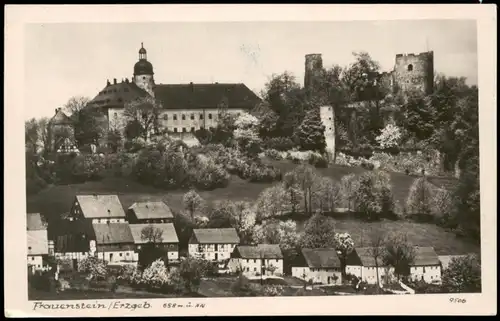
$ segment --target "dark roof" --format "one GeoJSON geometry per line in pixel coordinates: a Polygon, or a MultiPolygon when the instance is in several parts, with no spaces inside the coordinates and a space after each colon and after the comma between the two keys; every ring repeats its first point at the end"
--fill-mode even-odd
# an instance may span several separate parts
{"type": "Polygon", "coordinates": [[[150,225],[162,231],[162,236],[161,234],[162,239],[160,243],[177,243],[179,242],[177,234],[173,223],[155,223],[151,224],[131,224],[129,225],[135,244],[143,244],[148,242],[142,239],[142,230],[146,227],[150,225]]]}
{"type": "MultiPolygon", "coordinates": [[[[151,63],[145,59],[140,59],[134,66],[134,76],[139,75],[153,75],[153,67],[151,63]]],[[[143,47],[144,51],[142,54],[146,54],[145,50],[143,47]]],[[[141,51],[138,52],[141,53],[141,51]]]]}
{"type": "Polygon", "coordinates": [[[244,84],[216,84],[162,84],[155,86],[154,90],[155,98],[161,101],[164,109],[179,109],[202,108],[214,108],[226,100],[228,108],[244,108],[248,109],[252,108],[262,100],[244,84]]]}
{"type": "Polygon", "coordinates": [[[204,244],[202,243],[219,244],[239,244],[240,240],[235,229],[233,228],[208,228],[204,229],[194,229],[193,234],[195,243],[199,243],[204,244]]]}
{"type": "Polygon", "coordinates": [[[268,259],[282,259],[283,255],[281,250],[278,244],[259,244],[257,245],[239,245],[235,250],[236,255],[242,258],[249,259],[257,259],[261,258],[268,259]]]}
{"type": "Polygon", "coordinates": [[[336,268],[341,266],[336,250],[333,248],[321,248],[317,249],[302,249],[302,255],[304,256],[306,263],[309,268],[336,268]]]}
{"type": "MultiPolygon", "coordinates": [[[[359,247],[354,250],[355,253],[359,259],[359,263],[363,266],[368,267],[373,267],[377,266],[375,263],[375,259],[373,258],[372,251],[373,247],[359,247]]],[[[383,259],[383,253],[384,249],[383,248],[379,248],[379,252],[380,254],[378,258],[377,257],[378,265],[380,267],[384,266],[383,259]]]]}
{"type": "Polygon", "coordinates": [[[136,216],[138,220],[145,219],[158,219],[173,218],[173,215],[169,207],[163,202],[159,201],[160,202],[137,202],[130,206],[129,210],[133,211],[136,216]]]}
{"type": "Polygon", "coordinates": [[[27,233],[27,240],[28,250],[27,255],[44,255],[48,254],[48,236],[46,230],[28,230],[27,233]]]}
{"type": "Polygon", "coordinates": [[[31,231],[36,230],[46,230],[47,228],[46,224],[42,218],[40,213],[27,213],[27,230],[31,231]]]}
{"type": "Polygon", "coordinates": [[[440,265],[440,260],[433,247],[415,247],[414,250],[415,256],[413,264],[410,265],[414,266],[421,266],[440,265]]]}
{"type": "Polygon", "coordinates": [[[73,124],[73,123],[69,117],[63,112],[61,108],[57,108],[56,111],[55,115],[50,119],[50,124],[53,125],[69,125],[73,124]]]}
{"type": "Polygon", "coordinates": [[[76,200],[79,204],[82,211],[83,216],[86,218],[91,218],[126,217],[125,213],[119,199],[117,195],[77,195],[76,200]]]}
{"type": "Polygon", "coordinates": [[[131,232],[130,227],[128,223],[109,223],[105,224],[92,224],[92,227],[95,234],[96,239],[96,243],[101,245],[106,244],[113,244],[134,243],[134,239],[131,232]]]}
{"type": "Polygon", "coordinates": [[[115,84],[109,84],[102,90],[99,93],[93,100],[89,102],[88,106],[91,107],[118,107],[116,108],[124,107],[125,103],[132,101],[138,98],[148,96],[148,93],[139,87],[134,83],[128,80],[115,84]]]}

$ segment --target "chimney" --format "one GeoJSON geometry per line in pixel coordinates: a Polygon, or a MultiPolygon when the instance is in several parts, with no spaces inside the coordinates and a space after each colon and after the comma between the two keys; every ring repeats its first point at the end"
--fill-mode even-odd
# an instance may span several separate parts
{"type": "Polygon", "coordinates": [[[191,91],[194,91],[194,87],[193,82],[190,82],[190,85],[191,91]]]}
{"type": "Polygon", "coordinates": [[[114,79],[114,83],[116,86],[117,82],[117,79],[115,77],[114,79]]]}
{"type": "Polygon", "coordinates": [[[111,85],[109,80],[107,80],[107,85],[105,86],[110,86],[111,85]]]}

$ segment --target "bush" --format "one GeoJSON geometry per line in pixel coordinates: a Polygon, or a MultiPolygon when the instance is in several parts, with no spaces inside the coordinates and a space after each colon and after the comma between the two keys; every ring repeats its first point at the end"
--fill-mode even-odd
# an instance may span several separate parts
{"type": "Polygon", "coordinates": [[[285,158],[281,152],[275,149],[269,149],[265,151],[265,156],[266,156],[271,159],[276,160],[282,160],[285,158]]]}
{"type": "Polygon", "coordinates": [[[279,151],[286,151],[290,150],[296,146],[292,139],[291,139],[287,137],[273,137],[275,138],[270,138],[264,141],[264,145],[266,149],[273,149],[279,151]]]}
{"type": "Polygon", "coordinates": [[[82,260],[78,264],[78,271],[81,272],[88,273],[91,279],[96,279],[98,280],[107,278],[108,269],[107,271],[107,264],[105,261],[93,256],[89,256],[82,260]]]}
{"type": "Polygon", "coordinates": [[[200,162],[198,166],[191,170],[192,180],[197,188],[203,190],[213,190],[213,189],[226,187],[229,183],[230,176],[228,172],[221,165],[217,165],[213,160],[209,159],[205,161],[200,162]]]}
{"type": "Polygon", "coordinates": [[[48,292],[53,291],[55,288],[55,280],[52,272],[48,271],[43,272],[39,271],[36,271],[35,274],[28,272],[28,279],[29,285],[35,289],[48,292]]]}
{"type": "Polygon", "coordinates": [[[277,168],[271,165],[267,165],[257,162],[253,162],[247,169],[243,174],[242,178],[247,179],[251,182],[272,182],[280,180],[282,179],[281,171],[277,168]]]}
{"type": "Polygon", "coordinates": [[[140,138],[134,138],[136,139],[128,140],[124,143],[124,150],[130,153],[136,153],[145,148],[146,146],[146,144],[144,140],[140,138]]]}
{"type": "Polygon", "coordinates": [[[328,160],[323,156],[315,154],[311,154],[309,157],[309,164],[314,166],[317,168],[327,168],[328,166],[328,160]]]}
{"type": "Polygon", "coordinates": [[[284,290],[282,286],[280,285],[265,285],[263,289],[263,295],[266,296],[279,296],[283,295],[284,290]]]}

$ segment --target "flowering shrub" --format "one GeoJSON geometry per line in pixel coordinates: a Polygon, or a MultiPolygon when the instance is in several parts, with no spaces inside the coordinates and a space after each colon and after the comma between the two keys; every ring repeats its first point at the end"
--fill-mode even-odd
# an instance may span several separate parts
{"type": "Polygon", "coordinates": [[[163,260],[159,259],[155,261],[148,267],[143,271],[141,279],[141,283],[148,286],[150,288],[155,289],[159,289],[168,284],[170,279],[168,271],[163,260]]]}
{"type": "Polygon", "coordinates": [[[146,147],[146,142],[141,138],[135,138],[131,140],[127,140],[124,144],[124,147],[126,151],[131,153],[135,153],[141,150],[146,147]]]}
{"type": "Polygon", "coordinates": [[[217,188],[221,188],[225,187],[229,184],[229,180],[230,176],[223,166],[217,164],[211,159],[207,159],[199,164],[200,165],[192,169],[190,173],[193,181],[197,188],[205,190],[211,190],[217,188]]]}
{"type": "Polygon", "coordinates": [[[281,179],[281,171],[273,166],[271,165],[267,165],[257,162],[253,162],[250,166],[246,168],[246,170],[243,174],[242,178],[247,179],[252,182],[271,182],[276,181],[281,179]]]}
{"type": "Polygon", "coordinates": [[[90,279],[103,279],[107,276],[107,272],[108,272],[106,267],[107,265],[105,261],[93,256],[89,256],[79,262],[78,267],[78,272],[88,273],[90,279]]]}
{"type": "Polygon", "coordinates": [[[280,296],[283,294],[284,290],[282,286],[280,285],[265,285],[263,289],[263,295],[266,296],[280,296]]]}
{"type": "Polygon", "coordinates": [[[386,127],[381,130],[381,134],[375,138],[378,143],[379,143],[380,147],[384,149],[389,148],[398,147],[401,139],[402,135],[400,128],[392,124],[388,124],[386,127]]]}
{"type": "Polygon", "coordinates": [[[269,158],[275,160],[283,160],[285,157],[286,159],[286,153],[278,151],[279,150],[273,149],[267,149],[264,154],[269,158]]]}
{"type": "Polygon", "coordinates": [[[127,264],[128,265],[123,265],[120,270],[119,270],[117,279],[120,281],[124,281],[131,284],[140,284],[142,275],[141,273],[135,265],[127,264]]]}

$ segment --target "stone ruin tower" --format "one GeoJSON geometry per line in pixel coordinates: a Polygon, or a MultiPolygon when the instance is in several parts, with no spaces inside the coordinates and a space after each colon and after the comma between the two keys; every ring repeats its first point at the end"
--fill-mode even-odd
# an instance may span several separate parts
{"type": "MultiPolygon", "coordinates": [[[[319,80],[323,70],[322,54],[307,54],[305,57],[305,66],[304,87],[307,93],[311,95],[317,94],[319,80]]],[[[334,113],[333,106],[329,105],[321,105],[319,108],[320,116],[322,123],[325,128],[325,132],[324,132],[326,144],[326,151],[333,156],[335,153],[335,136],[334,113]]]]}
{"type": "Polygon", "coordinates": [[[400,92],[404,95],[411,91],[416,91],[426,95],[433,93],[434,75],[434,58],[433,51],[416,54],[396,54],[395,63],[393,74],[394,84],[396,92],[400,92]]]}

